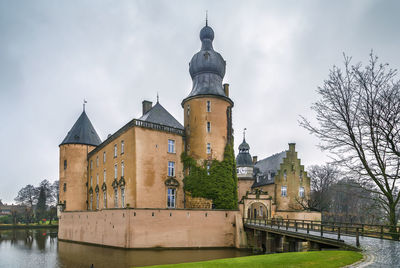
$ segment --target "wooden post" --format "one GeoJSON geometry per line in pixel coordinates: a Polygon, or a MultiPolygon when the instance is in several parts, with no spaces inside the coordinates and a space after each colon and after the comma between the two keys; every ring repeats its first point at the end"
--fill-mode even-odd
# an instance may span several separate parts
{"type": "Polygon", "coordinates": [[[286,221],[286,230],[288,230],[289,225],[289,221],[286,221]]]}
{"type": "Polygon", "coordinates": [[[309,234],[309,223],[307,223],[307,234],[309,234]]]}
{"type": "Polygon", "coordinates": [[[341,236],[340,231],[340,227],[338,227],[338,241],[340,238],[340,234],[341,236]]]}
{"type": "Polygon", "coordinates": [[[311,230],[313,230],[313,221],[311,221],[311,230]]]}
{"type": "Polygon", "coordinates": [[[362,226],[361,233],[362,236],[364,236],[364,224],[360,225],[362,226]]]}
{"type": "Polygon", "coordinates": [[[383,239],[383,226],[381,226],[381,231],[380,238],[383,239]]]}
{"type": "Polygon", "coordinates": [[[357,226],[356,231],[356,246],[359,247],[360,247],[359,236],[359,229],[357,226]]]}
{"type": "Polygon", "coordinates": [[[295,230],[297,233],[298,230],[298,226],[296,221],[295,223],[295,230]]]}
{"type": "Polygon", "coordinates": [[[304,219],[302,222],[302,227],[304,230],[304,219]]]}
{"type": "Polygon", "coordinates": [[[322,238],[323,235],[323,226],[321,222],[320,227],[320,234],[322,238]]]}

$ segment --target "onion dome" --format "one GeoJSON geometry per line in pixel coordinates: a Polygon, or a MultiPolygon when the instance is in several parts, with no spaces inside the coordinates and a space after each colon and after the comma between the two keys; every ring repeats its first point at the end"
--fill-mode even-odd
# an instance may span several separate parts
{"type": "Polygon", "coordinates": [[[222,56],[218,52],[214,51],[212,43],[214,39],[214,32],[212,28],[206,24],[207,25],[200,30],[200,39],[202,43],[200,51],[193,56],[189,64],[189,70],[193,83],[192,91],[187,98],[203,95],[215,95],[223,97],[231,101],[225,94],[222,83],[225,75],[225,69],[226,63],[222,56]]]}
{"type": "Polygon", "coordinates": [[[253,166],[252,158],[249,152],[250,147],[248,143],[247,143],[244,138],[243,141],[239,146],[239,153],[236,158],[236,161],[237,167],[249,166],[253,166]]]}

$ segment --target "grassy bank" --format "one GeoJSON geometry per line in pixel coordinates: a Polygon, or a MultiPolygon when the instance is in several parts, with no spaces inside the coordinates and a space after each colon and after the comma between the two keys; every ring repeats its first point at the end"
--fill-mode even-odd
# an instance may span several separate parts
{"type": "Polygon", "coordinates": [[[312,252],[303,252],[283,253],[264,255],[260,255],[216,260],[200,262],[187,263],[167,265],[151,266],[149,267],[160,267],[164,268],[173,267],[188,267],[192,268],[199,267],[203,268],[212,267],[250,267],[252,268],[259,267],[322,267],[326,268],[341,267],[359,261],[362,257],[362,253],[351,251],[314,251],[312,252]]]}

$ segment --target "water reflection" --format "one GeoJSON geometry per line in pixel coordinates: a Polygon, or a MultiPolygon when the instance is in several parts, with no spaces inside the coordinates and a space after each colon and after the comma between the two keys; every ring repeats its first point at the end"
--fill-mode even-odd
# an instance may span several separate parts
{"type": "Polygon", "coordinates": [[[0,267],[57,267],[61,268],[68,267],[89,267],[93,264],[95,268],[104,267],[126,267],[189,262],[249,255],[251,253],[232,249],[213,249],[191,250],[128,250],[85,245],[60,241],[57,241],[57,234],[56,229],[35,229],[31,230],[4,230],[0,231],[0,267]]]}

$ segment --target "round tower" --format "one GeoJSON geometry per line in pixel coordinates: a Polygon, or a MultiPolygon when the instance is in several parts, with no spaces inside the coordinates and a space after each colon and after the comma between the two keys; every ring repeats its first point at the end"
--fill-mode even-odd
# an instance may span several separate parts
{"type": "Polygon", "coordinates": [[[233,102],[229,97],[229,84],[222,84],[225,73],[226,62],[218,52],[214,51],[212,43],[214,38],[214,30],[207,25],[201,29],[200,33],[201,47],[200,51],[193,56],[189,64],[189,70],[193,83],[191,93],[181,102],[184,109],[184,124],[186,135],[186,153],[197,160],[216,159],[222,161],[225,147],[228,142],[232,142],[232,112],[233,102]]]}
{"type": "Polygon", "coordinates": [[[59,174],[59,204],[62,205],[64,210],[72,211],[73,210],[87,210],[87,172],[88,168],[87,157],[88,153],[101,143],[100,139],[84,110],[65,138],[59,146],[60,151],[59,174]]]}

